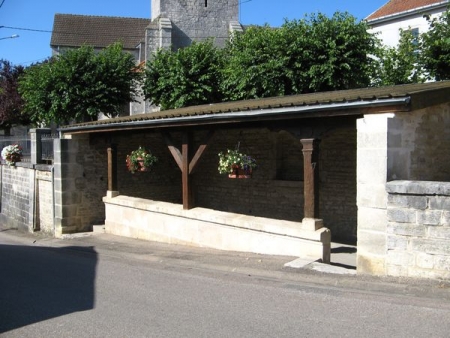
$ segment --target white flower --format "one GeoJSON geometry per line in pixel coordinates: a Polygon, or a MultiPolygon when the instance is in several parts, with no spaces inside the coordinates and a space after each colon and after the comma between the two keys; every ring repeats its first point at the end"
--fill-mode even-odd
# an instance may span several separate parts
{"type": "Polygon", "coordinates": [[[3,148],[1,152],[1,156],[4,161],[5,161],[7,165],[13,165],[21,160],[22,153],[22,149],[19,145],[15,144],[13,145],[9,145],[3,148]]]}

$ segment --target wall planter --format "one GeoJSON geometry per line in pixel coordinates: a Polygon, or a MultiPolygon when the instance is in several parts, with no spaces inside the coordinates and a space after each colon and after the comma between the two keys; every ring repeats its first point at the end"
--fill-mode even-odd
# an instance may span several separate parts
{"type": "Polygon", "coordinates": [[[19,145],[15,144],[13,145],[9,145],[3,148],[1,152],[2,159],[6,162],[6,164],[10,166],[14,166],[16,162],[21,162],[22,154],[22,149],[19,145]]]}
{"type": "Polygon", "coordinates": [[[153,155],[150,151],[143,147],[139,146],[139,148],[133,151],[126,157],[126,161],[127,169],[133,174],[136,172],[146,172],[150,170],[153,165],[157,162],[157,157],[153,155]]]}
{"type": "Polygon", "coordinates": [[[235,178],[244,179],[251,178],[252,176],[252,168],[243,169],[238,166],[239,165],[234,165],[233,167],[232,165],[233,171],[233,172],[229,174],[228,175],[229,178],[235,178]]]}
{"type": "Polygon", "coordinates": [[[239,152],[239,149],[233,150],[228,149],[227,152],[221,152],[218,154],[219,158],[219,165],[218,170],[220,174],[227,174],[229,178],[251,178],[253,170],[256,168],[256,162],[254,158],[245,154],[239,152]]]}

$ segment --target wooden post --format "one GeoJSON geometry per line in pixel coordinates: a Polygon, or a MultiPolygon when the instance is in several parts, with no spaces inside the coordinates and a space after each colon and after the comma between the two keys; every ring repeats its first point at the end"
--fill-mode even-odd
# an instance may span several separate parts
{"type": "Polygon", "coordinates": [[[111,195],[112,197],[118,195],[117,186],[117,147],[114,143],[111,146],[107,148],[108,160],[108,196],[111,195]]]}
{"type": "Polygon", "coordinates": [[[313,139],[300,139],[303,146],[304,168],[304,218],[317,218],[319,213],[319,200],[318,177],[318,148],[319,140],[313,139]]]}
{"type": "Polygon", "coordinates": [[[192,193],[190,178],[189,166],[190,160],[189,155],[190,157],[189,151],[191,143],[191,135],[189,132],[185,132],[183,136],[182,147],[182,187],[183,207],[184,211],[193,208],[194,204],[192,193]]]}
{"type": "Polygon", "coordinates": [[[183,209],[188,210],[195,206],[194,197],[191,187],[190,178],[197,168],[201,158],[206,149],[209,142],[214,134],[213,130],[208,132],[206,138],[201,143],[194,156],[191,156],[192,146],[192,137],[191,133],[186,131],[183,137],[181,152],[179,150],[175,145],[169,133],[165,132],[163,136],[169,150],[174,158],[182,173],[182,187],[183,209]]]}

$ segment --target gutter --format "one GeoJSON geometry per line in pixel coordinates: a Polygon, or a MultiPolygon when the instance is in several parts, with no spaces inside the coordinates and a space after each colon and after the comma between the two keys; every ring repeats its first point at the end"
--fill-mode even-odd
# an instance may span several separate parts
{"type": "MultiPolygon", "coordinates": [[[[399,105],[407,106],[411,101],[410,97],[401,97],[381,100],[369,101],[360,101],[341,103],[332,103],[309,106],[304,106],[286,107],[245,111],[218,113],[204,113],[200,115],[191,115],[176,117],[172,117],[153,119],[142,119],[123,122],[113,122],[113,118],[110,122],[100,123],[95,123],[87,125],[81,125],[69,126],[58,129],[62,133],[67,133],[79,131],[83,131],[107,129],[118,129],[122,127],[133,127],[169,125],[179,123],[205,122],[214,123],[225,122],[237,118],[247,119],[262,118],[269,118],[273,116],[293,117],[298,114],[301,115],[313,112],[334,111],[339,111],[350,108],[354,109],[384,107],[386,106],[399,105]]],[[[360,115],[361,111],[357,111],[345,115],[360,115]]]]}

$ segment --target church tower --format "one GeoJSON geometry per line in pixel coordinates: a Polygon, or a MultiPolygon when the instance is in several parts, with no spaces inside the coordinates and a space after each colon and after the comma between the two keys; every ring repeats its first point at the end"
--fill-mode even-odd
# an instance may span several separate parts
{"type": "Polygon", "coordinates": [[[147,43],[150,48],[146,49],[150,52],[162,47],[166,48],[170,46],[175,50],[189,45],[194,41],[200,41],[209,38],[213,38],[216,45],[223,46],[228,39],[231,31],[242,29],[239,23],[239,0],[152,0],[151,7],[151,16],[152,24],[148,27],[155,32],[149,32],[147,43]],[[155,49],[155,43],[159,46],[155,49]]]}

